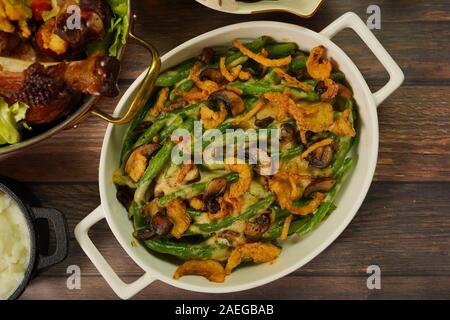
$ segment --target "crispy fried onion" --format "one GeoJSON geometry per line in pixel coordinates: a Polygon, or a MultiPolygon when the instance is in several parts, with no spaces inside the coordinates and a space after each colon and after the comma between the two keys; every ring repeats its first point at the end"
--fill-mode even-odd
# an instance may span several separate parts
{"type": "Polygon", "coordinates": [[[299,207],[294,206],[292,203],[288,205],[287,209],[293,214],[296,215],[307,215],[314,212],[325,198],[325,194],[319,192],[315,192],[313,195],[313,199],[306,205],[299,207]]]}
{"type": "Polygon", "coordinates": [[[193,163],[183,163],[180,167],[176,181],[177,184],[182,184],[188,174],[195,166],[193,163]]]}
{"type": "Polygon", "coordinates": [[[216,112],[211,109],[205,105],[203,104],[200,108],[200,117],[204,127],[206,129],[216,128],[218,126],[226,119],[227,115],[227,110],[223,103],[219,103],[220,110],[216,112]]]}
{"type": "Polygon", "coordinates": [[[283,226],[281,234],[279,239],[281,240],[285,240],[287,238],[289,231],[290,226],[292,221],[292,215],[289,215],[285,220],[283,224],[283,226]]]}
{"type": "Polygon", "coordinates": [[[232,41],[232,45],[238,49],[245,55],[266,67],[280,67],[286,65],[287,65],[291,62],[292,58],[289,54],[289,56],[278,59],[270,59],[265,57],[262,53],[258,54],[245,47],[245,46],[236,39],[232,41]]]}
{"type": "Polygon", "coordinates": [[[248,121],[252,118],[264,107],[265,103],[265,101],[263,100],[258,100],[255,104],[253,108],[248,112],[240,117],[238,117],[233,120],[233,124],[235,125],[239,125],[241,123],[248,121]]]}
{"type": "Polygon", "coordinates": [[[205,210],[205,205],[201,198],[199,197],[193,197],[189,199],[189,206],[194,209],[197,210],[201,211],[205,210]]]}
{"type": "Polygon", "coordinates": [[[313,90],[313,88],[309,85],[303,83],[296,79],[295,77],[291,76],[279,68],[275,68],[274,71],[289,83],[293,84],[300,89],[306,92],[309,92],[313,90]]]}
{"type": "Polygon", "coordinates": [[[218,261],[214,260],[190,260],[185,262],[177,268],[176,272],[174,273],[173,278],[177,280],[186,275],[199,275],[204,277],[210,280],[208,281],[221,283],[224,282],[226,274],[223,266],[218,261]]]}
{"type": "Polygon", "coordinates": [[[189,227],[190,223],[191,223],[191,219],[189,215],[186,211],[186,208],[184,204],[180,199],[176,198],[170,202],[167,206],[167,214],[169,218],[172,222],[173,226],[171,230],[171,234],[177,239],[179,239],[189,227]]]}
{"type": "Polygon", "coordinates": [[[203,67],[203,63],[199,62],[196,62],[192,68],[190,70],[189,76],[190,78],[195,84],[198,88],[210,94],[218,90],[219,90],[220,86],[215,82],[211,80],[206,80],[202,81],[199,75],[203,67]]]}
{"type": "Polygon", "coordinates": [[[208,217],[212,220],[218,220],[223,218],[231,214],[234,214],[240,212],[241,206],[241,197],[237,198],[231,198],[229,192],[226,192],[223,196],[218,199],[219,209],[217,212],[208,212],[208,217]]]}
{"type": "Polygon", "coordinates": [[[268,92],[263,95],[265,99],[267,99],[269,102],[277,107],[277,120],[280,121],[285,120],[288,116],[288,110],[296,108],[296,106],[295,102],[291,99],[287,93],[272,92],[268,92]]]}
{"type": "Polygon", "coordinates": [[[300,197],[302,193],[305,186],[304,184],[310,182],[312,178],[310,176],[298,174],[290,171],[285,171],[279,170],[276,174],[269,179],[269,189],[275,193],[277,200],[279,204],[282,209],[288,208],[291,203],[296,199],[300,197]]]}
{"type": "Polygon", "coordinates": [[[289,107],[289,114],[296,120],[297,126],[300,131],[311,131],[316,133],[320,132],[325,131],[332,125],[333,121],[333,107],[329,103],[323,102],[319,102],[311,104],[305,106],[299,107],[295,104],[289,107]]]}
{"type": "Polygon", "coordinates": [[[251,184],[252,180],[252,172],[250,166],[246,164],[238,163],[237,159],[228,159],[228,157],[225,161],[225,170],[235,172],[239,174],[239,180],[231,185],[229,191],[229,197],[233,199],[237,199],[246,192],[249,188],[251,184]]]}
{"type": "Polygon", "coordinates": [[[270,243],[265,243],[257,242],[255,243],[249,243],[241,245],[234,249],[231,253],[228,259],[225,269],[226,274],[230,274],[234,268],[240,264],[244,260],[251,260],[255,263],[260,263],[269,262],[275,260],[279,256],[281,249],[270,243]]]}
{"type": "Polygon", "coordinates": [[[349,117],[351,113],[350,109],[345,109],[342,113],[338,119],[334,122],[330,129],[330,131],[331,131],[338,136],[349,136],[354,137],[356,134],[355,130],[351,124],[349,120],[349,117]]]}
{"type": "Polygon", "coordinates": [[[155,118],[163,111],[164,107],[169,95],[169,89],[168,87],[164,87],[159,91],[157,100],[154,105],[151,109],[149,113],[150,118],[153,119],[155,118]]]}
{"type": "MultiPolygon", "coordinates": [[[[226,61],[225,57],[221,57],[220,60],[219,67],[220,65],[220,71],[223,76],[227,81],[231,82],[235,80],[237,75],[232,74],[227,68],[226,65],[225,61],[226,61]]],[[[241,67],[242,69],[242,66],[241,67]]]]}
{"type": "Polygon", "coordinates": [[[322,45],[317,47],[314,47],[311,51],[306,63],[307,72],[313,79],[318,80],[324,80],[330,77],[331,72],[332,68],[331,62],[327,59],[323,57],[325,49],[322,45]]]}
{"type": "Polygon", "coordinates": [[[204,100],[208,97],[208,93],[205,91],[201,91],[196,88],[194,88],[188,91],[176,90],[176,94],[180,96],[182,99],[190,102],[194,102],[204,100]]]}
{"type": "Polygon", "coordinates": [[[335,83],[332,79],[325,79],[323,83],[326,89],[326,91],[321,94],[321,101],[325,101],[327,102],[331,101],[337,96],[340,89],[339,90],[339,85],[335,83]]]}
{"type": "Polygon", "coordinates": [[[310,146],[302,153],[301,157],[304,159],[309,156],[309,154],[313,152],[317,149],[327,145],[329,145],[333,143],[333,139],[331,138],[326,138],[315,143],[310,146]]]}

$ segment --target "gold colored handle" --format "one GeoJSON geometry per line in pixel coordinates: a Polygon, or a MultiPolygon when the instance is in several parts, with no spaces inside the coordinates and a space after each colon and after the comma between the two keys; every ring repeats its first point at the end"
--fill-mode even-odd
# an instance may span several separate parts
{"type": "Polygon", "coordinates": [[[154,90],[157,77],[158,77],[161,65],[160,57],[158,52],[154,46],[134,34],[131,25],[128,37],[128,41],[132,40],[134,42],[142,46],[148,50],[152,59],[146,75],[127,111],[124,115],[117,117],[108,114],[96,108],[90,111],[91,114],[109,122],[115,124],[124,124],[130,122],[149,99],[154,90]]]}

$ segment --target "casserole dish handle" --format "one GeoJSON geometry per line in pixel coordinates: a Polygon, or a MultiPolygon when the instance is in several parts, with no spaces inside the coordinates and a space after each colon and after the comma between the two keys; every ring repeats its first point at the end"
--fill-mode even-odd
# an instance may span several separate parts
{"type": "Polygon", "coordinates": [[[97,269],[118,296],[122,299],[128,299],[136,294],[153,282],[155,278],[146,273],[134,282],[127,284],[121,280],[95,246],[89,237],[88,233],[90,228],[101,220],[105,218],[102,207],[99,206],[76,226],[75,231],[75,236],[81,247],[97,269]]]}
{"type": "Polygon", "coordinates": [[[157,76],[158,78],[161,65],[160,56],[156,48],[151,44],[134,34],[133,29],[136,16],[132,16],[131,23],[128,33],[127,41],[142,46],[149,51],[151,58],[151,62],[142,83],[139,87],[129,108],[125,114],[118,117],[112,116],[97,108],[90,111],[91,114],[100,118],[110,123],[117,124],[125,124],[131,121],[135,117],[138,112],[144,105],[152,94],[155,87],[157,76]]]}
{"type": "Polygon", "coordinates": [[[341,16],[320,32],[324,36],[330,39],[344,29],[349,28],[355,32],[373,53],[389,74],[390,79],[383,87],[376,92],[372,94],[377,107],[400,86],[404,79],[404,75],[401,69],[366,25],[354,12],[348,12],[341,16]]]}

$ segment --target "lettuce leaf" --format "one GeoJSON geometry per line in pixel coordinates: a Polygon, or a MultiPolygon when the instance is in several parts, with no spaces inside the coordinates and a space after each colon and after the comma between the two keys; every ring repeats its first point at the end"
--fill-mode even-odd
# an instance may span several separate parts
{"type": "Polygon", "coordinates": [[[8,143],[9,144],[13,144],[17,143],[21,141],[21,135],[19,129],[25,122],[21,120],[25,119],[26,112],[29,106],[21,102],[17,102],[11,106],[9,106],[4,99],[0,97],[0,145],[8,143]]]}
{"type": "Polygon", "coordinates": [[[98,41],[89,47],[88,50],[89,56],[97,52],[108,52],[108,55],[115,57],[117,56],[120,45],[125,45],[129,27],[128,10],[128,4],[127,0],[107,0],[108,3],[113,11],[114,15],[110,23],[110,27],[105,37],[102,41],[98,41]]]}

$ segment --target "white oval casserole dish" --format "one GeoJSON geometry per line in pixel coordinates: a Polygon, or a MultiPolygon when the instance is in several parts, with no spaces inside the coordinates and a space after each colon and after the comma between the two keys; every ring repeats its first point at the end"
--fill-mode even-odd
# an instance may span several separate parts
{"type": "MultiPolygon", "coordinates": [[[[158,254],[153,254],[140,245],[133,246],[132,225],[128,219],[126,211],[116,199],[116,189],[112,181],[112,174],[118,165],[122,142],[127,127],[109,125],[106,132],[102,149],[99,170],[99,181],[101,205],[82,221],[75,229],[75,234],[80,245],[111,287],[121,298],[126,299],[131,297],[155,280],[160,280],[171,285],[188,290],[203,292],[220,293],[239,291],[260,286],[280,278],[298,269],[315,257],[334,241],[350,222],[362,204],[372,180],[377,160],[378,146],[378,124],[376,108],[380,103],[399,87],[404,78],[402,71],[359,17],[353,13],[346,13],[319,33],[296,25],[267,21],[258,21],[235,24],[211,31],[184,43],[166,54],[162,58],[162,70],[167,69],[199,53],[204,47],[229,45],[232,39],[252,39],[262,35],[268,35],[279,41],[292,41],[298,43],[301,49],[308,51],[315,46],[322,45],[327,49],[327,54],[338,63],[340,69],[346,76],[354,92],[354,97],[357,103],[360,117],[360,134],[359,141],[353,149],[356,164],[336,199],[337,209],[313,232],[302,238],[292,237],[283,243],[282,253],[275,262],[240,268],[227,277],[225,282],[221,284],[210,282],[203,277],[189,276],[176,281],[172,277],[177,265],[158,254]],[[386,85],[375,93],[371,92],[360,72],[348,56],[330,40],[334,35],[345,28],[352,28],[372,51],[389,73],[390,79],[386,85]],[[88,237],[88,231],[92,226],[105,217],[114,235],[130,257],[144,270],[144,275],[131,284],[125,284],[115,273],[88,237]]],[[[127,107],[144,76],[145,71],[131,86],[120,101],[114,113],[119,114],[127,107]]]]}

